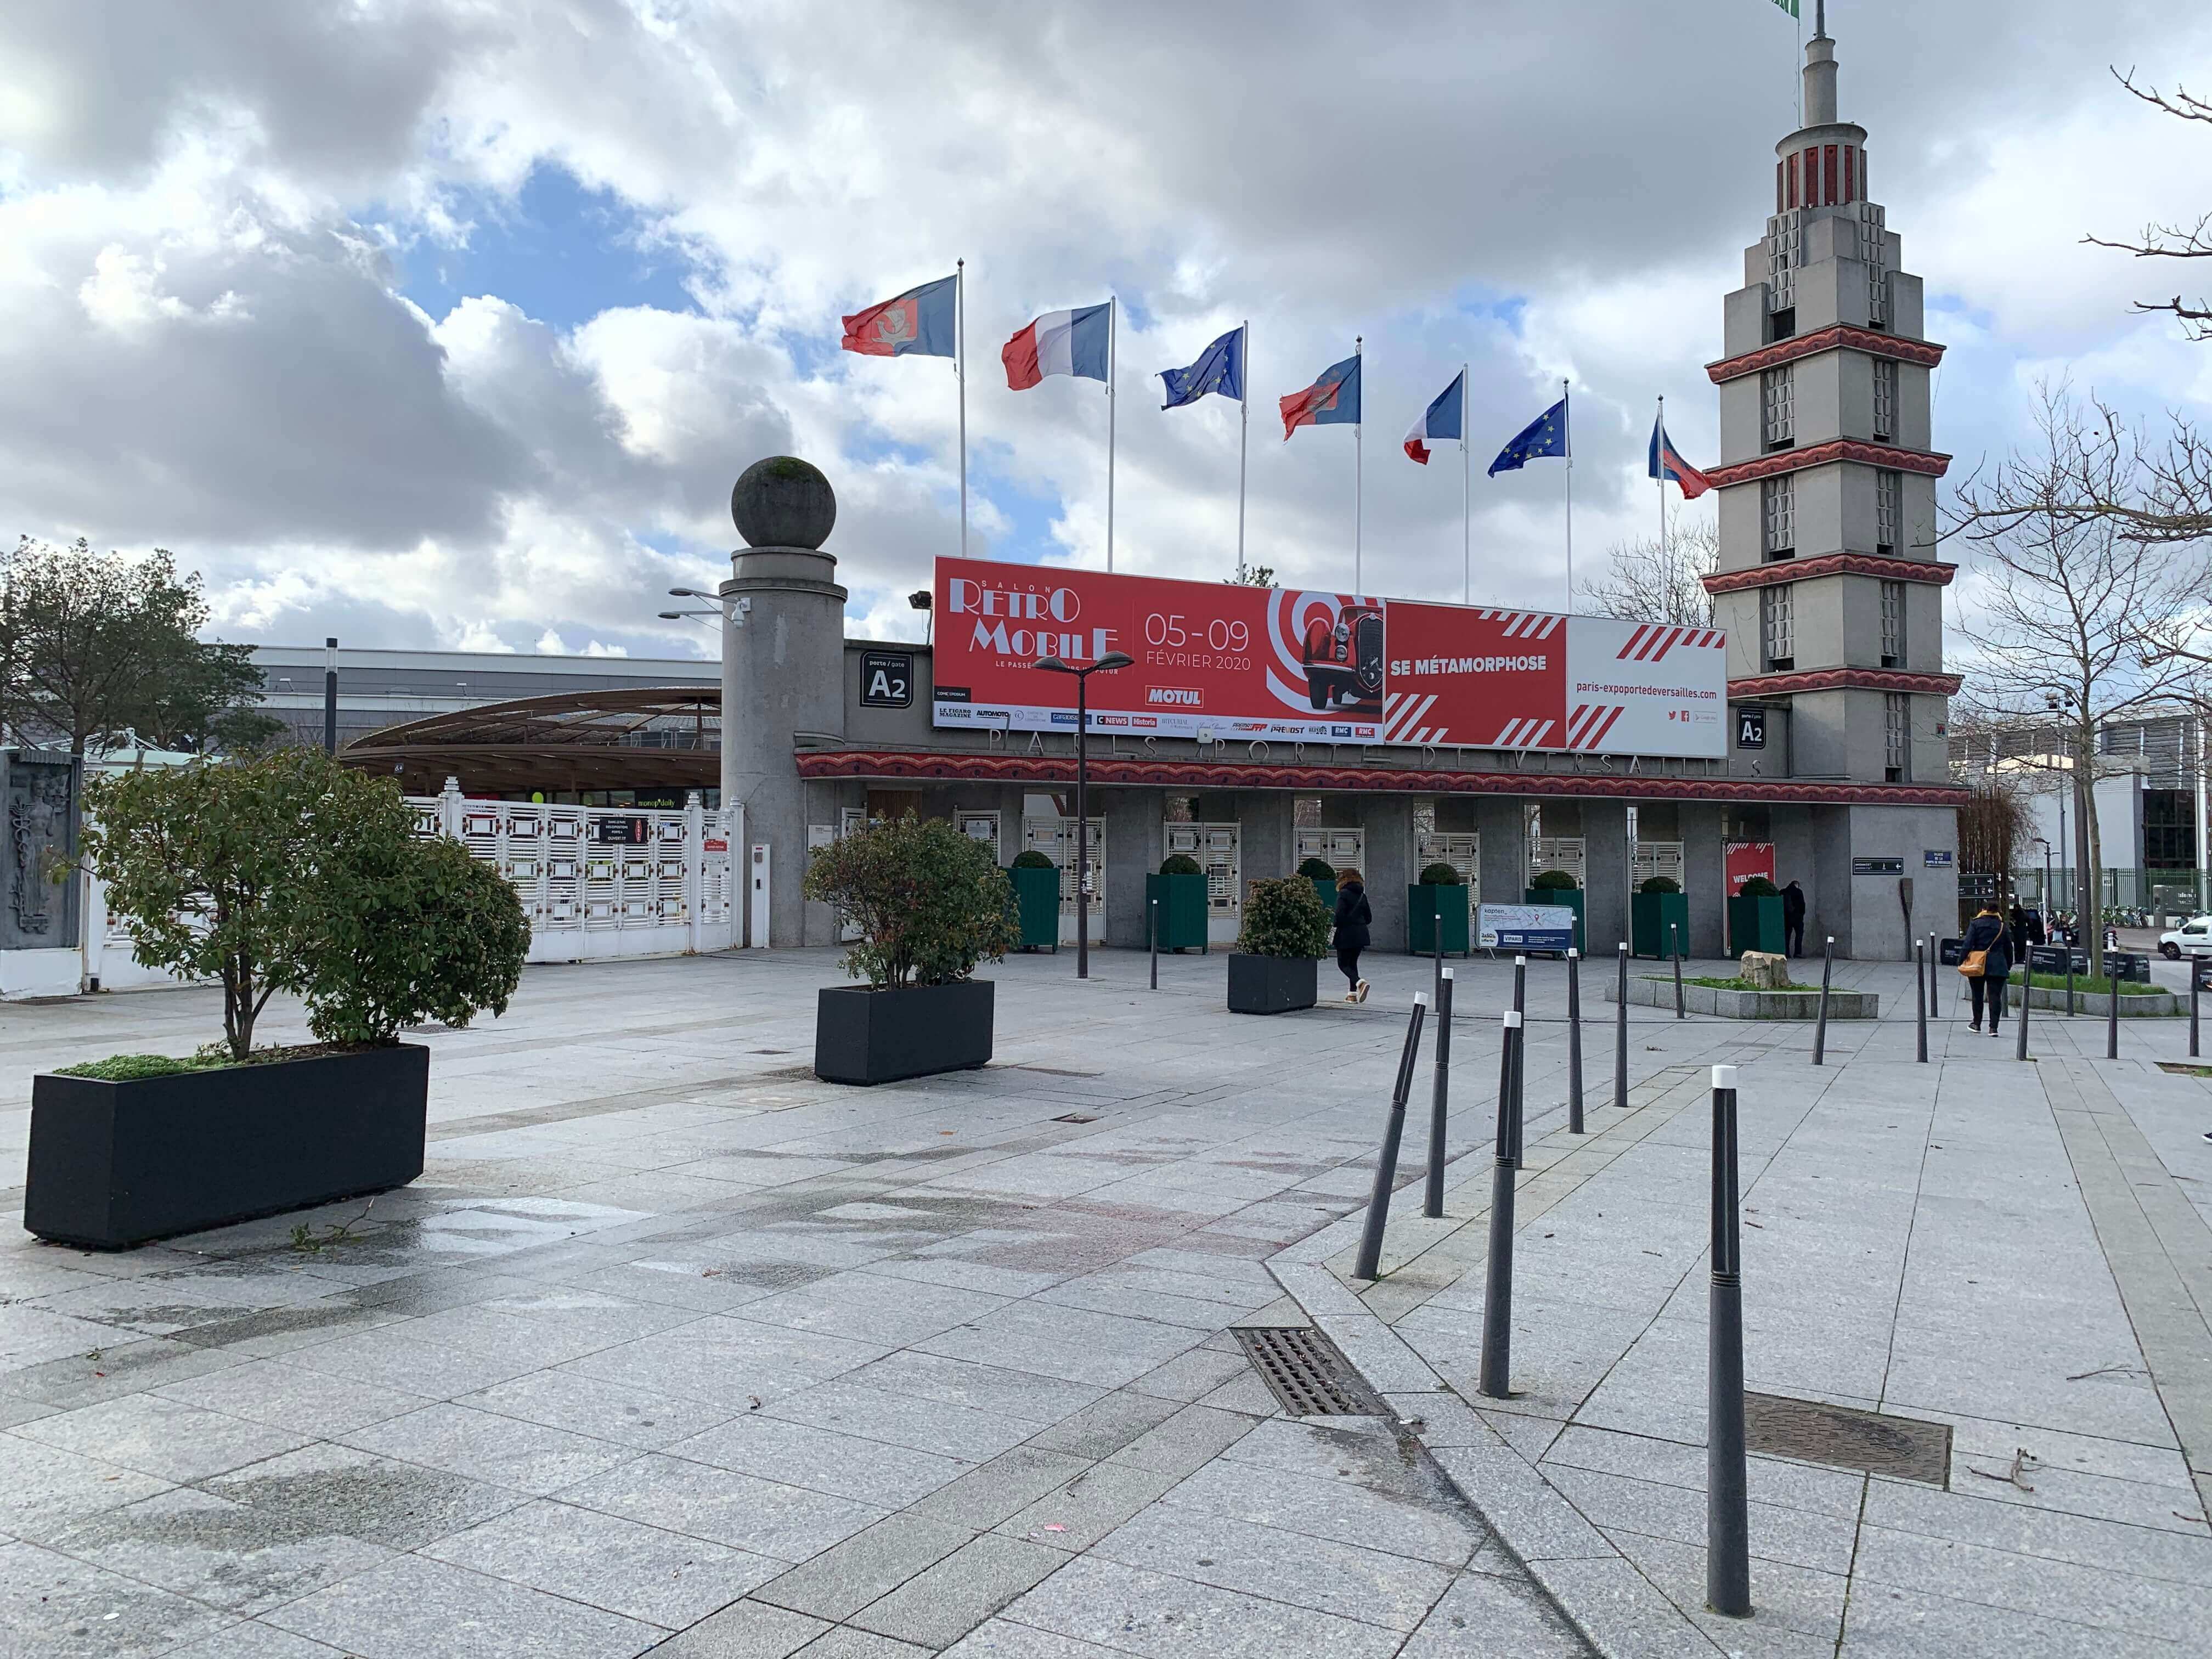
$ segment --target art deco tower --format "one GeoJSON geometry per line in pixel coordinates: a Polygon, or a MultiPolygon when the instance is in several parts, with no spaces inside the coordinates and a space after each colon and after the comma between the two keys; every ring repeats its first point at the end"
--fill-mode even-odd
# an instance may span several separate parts
{"type": "Polygon", "coordinates": [[[1943,671],[1942,591],[1953,570],[1936,559],[1936,487],[1950,459],[1931,448],[1929,378],[1943,349],[1924,339],[1921,280],[1902,270],[1900,241],[1870,196],[1866,131],[1838,118],[1835,45],[1823,29],[1806,46],[1803,127],[1778,143],[1774,210],[1761,241],[1747,250],[1745,284],[1725,300],[1723,358],[1708,368],[1719,390],[1723,464],[1711,474],[1719,489],[1720,572],[1707,582],[1729,640],[1731,704],[1765,710],[1765,748],[1731,747],[1735,772],[1746,775],[1925,786],[1947,782],[1947,700],[1959,682],[1943,671]]]}

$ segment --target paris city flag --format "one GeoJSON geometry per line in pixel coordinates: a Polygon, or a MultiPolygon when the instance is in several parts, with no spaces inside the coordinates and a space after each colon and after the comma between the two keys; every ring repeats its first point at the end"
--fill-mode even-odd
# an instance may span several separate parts
{"type": "Polygon", "coordinates": [[[1001,349],[1009,389],[1022,390],[1036,386],[1045,376],[1061,374],[1105,381],[1108,378],[1110,332],[1110,303],[1043,314],[1014,335],[1001,349]]]}
{"type": "Polygon", "coordinates": [[[1656,480],[1674,482],[1680,487],[1684,501],[1694,501],[1711,488],[1709,477],[1681,459],[1665,432],[1662,413],[1655,422],[1649,450],[1649,476],[1656,480]]]}
{"type": "Polygon", "coordinates": [[[950,357],[955,356],[957,276],[927,283],[843,319],[842,349],[860,354],[882,356],[924,355],[950,357]]]}
{"type": "Polygon", "coordinates": [[[1279,398],[1279,407],[1285,426],[1285,441],[1298,427],[1308,424],[1361,423],[1361,357],[1358,355],[1328,368],[1310,387],[1279,398]]]}
{"type": "Polygon", "coordinates": [[[1464,368],[1453,381],[1427,407],[1406,434],[1403,447],[1408,458],[1425,465],[1430,458],[1431,442],[1462,441],[1466,436],[1466,371],[1464,368]]]}

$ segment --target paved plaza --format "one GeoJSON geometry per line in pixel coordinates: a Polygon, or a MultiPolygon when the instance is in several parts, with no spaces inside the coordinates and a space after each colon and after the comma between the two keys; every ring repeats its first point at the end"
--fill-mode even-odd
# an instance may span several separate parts
{"type": "MultiPolygon", "coordinates": [[[[1807,1030],[1632,1012],[1628,1107],[1613,1105],[1612,1011],[1587,984],[1588,1134],[1566,1133],[1560,966],[1532,966],[1527,1166],[1519,1191],[1511,1399],[1476,1392],[1504,965],[1459,966],[1448,1216],[1422,1220],[1418,1184],[1400,1188],[1379,1283],[1348,1278],[1407,1006],[1428,964],[1376,957],[1370,1002],[1267,1020],[1225,1013],[1219,957],[1166,957],[1154,994],[1139,955],[1019,957],[1000,966],[998,1059],[987,1071],[863,1091],[811,1078],[813,992],[839,976],[832,952],[787,951],[530,970],[511,1012],[468,1032],[434,1030],[429,1170],[407,1191],[106,1256],[40,1245],[17,1230],[31,1073],[121,1050],[188,1051],[218,1024],[216,994],[192,988],[8,1007],[0,1026],[0,1652],[238,1659],[656,1653],[688,1659],[1341,1656],[2192,1654],[2212,1626],[2212,1085],[2156,1066],[2185,1053],[2185,1022],[2128,1021],[2108,1062],[2101,1021],[2039,1018],[2028,1066],[1946,1005],[1916,1066],[1908,969],[1841,963],[1837,981],[1882,994],[1881,1022],[1835,1026],[1818,1070],[1807,1030]],[[1755,1455],[1751,1475],[1753,1619],[1703,1613],[1708,1074],[1715,1062],[1740,1067],[1747,1387],[1951,1427],[1948,1468],[1920,1480],[1755,1455]],[[1382,1397],[1382,1415],[1287,1416],[1229,1331],[1317,1325],[1382,1397]]],[[[1426,1155],[1427,1048],[1400,1174],[1413,1183],[1426,1155]]],[[[298,1034],[296,1012],[271,1009],[270,1041],[298,1034]]]]}

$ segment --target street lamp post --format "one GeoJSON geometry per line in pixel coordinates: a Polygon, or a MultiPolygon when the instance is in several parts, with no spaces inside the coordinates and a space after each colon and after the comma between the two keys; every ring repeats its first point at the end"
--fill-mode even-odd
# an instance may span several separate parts
{"type": "Polygon", "coordinates": [[[1077,854],[1078,876],[1076,884],[1077,971],[1079,979],[1088,978],[1088,915],[1089,881],[1087,790],[1087,679],[1094,672],[1116,670],[1133,665],[1134,659],[1124,653],[1112,652],[1087,666],[1076,667],[1056,657],[1047,656],[1030,665],[1037,670],[1073,675],[1078,682],[1077,761],[1077,854]]]}

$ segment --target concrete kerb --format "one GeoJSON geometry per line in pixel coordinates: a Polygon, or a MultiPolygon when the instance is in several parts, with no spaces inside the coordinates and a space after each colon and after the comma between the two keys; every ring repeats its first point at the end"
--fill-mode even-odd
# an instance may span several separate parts
{"type": "Polygon", "coordinates": [[[1267,1260],[1269,1273],[1317,1328],[1331,1339],[1394,1413],[1401,1431],[1416,1438],[1462,1499],[1475,1511],[1567,1620],[1605,1659],[1662,1659],[1675,1654],[1708,1659],[1723,1650],[1528,1461],[1472,1409],[1427,1364],[1322,1261],[1310,1258],[1315,1241],[1308,1238],[1267,1260]]]}

